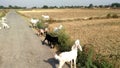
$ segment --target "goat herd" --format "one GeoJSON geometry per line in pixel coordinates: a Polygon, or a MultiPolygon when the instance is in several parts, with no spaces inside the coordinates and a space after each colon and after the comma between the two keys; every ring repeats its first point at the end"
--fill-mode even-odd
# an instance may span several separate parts
{"type": "MultiPolygon", "coordinates": [[[[58,37],[52,36],[49,34],[49,30],[48,27],[42,28],[37,28],[37,24],[40,23],[42,23],[39,19],[31,18],[30,23],[31,21],[32,27],[37,29],[37,34],[38,36],[42,36],[45,35],[45,38],[42,43],[45,44],[46,39],[48,43],[48,45],[52,48],[54,48],[54,44],[58,44],[58,37]]],[[[61,25],[59,27],[55,27],[53,31],[53,32],[57,32],[56,33],[64,27],[61,25]]],[[[49,20],[50,18],[50,17],[46,15],[43,15],[41,16],[43,20],[49,20]]],[[[47,22],[47,24],[48,24],[48,23],[47,22]]]]}
{"type": "MultiPolygon", "coordinates": [[[[76,43],[72,46],[71,51],[67,52],[63,52],[60,54],[59,55],[55,54],[54,58],[55,56],[55,59],[59,60],[59,67],[57,68],[62,68],[62,66],[63,66],[65,62],[71,62],[71,68],[72,68],[72,63],[74,60],[74,68],[76,68],[76,64],[77,54],[77,49],[81,49],[79,50],[82,51],[82,48],[80,44],[80,42],[78,39],[74,42],[76,43]]],[[[45,34],[45,38],[42,43],[44,44],[47,39],[48,42],[48,46],[49,44],[51,48],[53,48],[55,47],[51,45],[58,44],[59,42],[58,41],[58,37],[54,37],[49,34],[48,32],[48,28],[44,28],[46,29],[39,29],[38,31],[38,35],[42,35],[45,34]]],[[[6,17],[2,17],[0,21],[2,25],[2,27],[0,27],[1,30],[3,26],[4,29],[9,28],[11,27],[9,26],[8,26],[7,22],[6,24],[7,20],[6,17]]],[[[36,28],[36,25],[39,21],[39,19],[33,19],[33,17],[30,21],[34,29],[35,26],[36,28]]],[[[63,27],[61,24],[59,27],[55,27],[53,31],[56,32],[57,32],[63,28],[63,27]]],[[[46,19],[47,20],[49,20],[50,17],[48,16],[43,15],[41,16],[45,19],[44,20],[46,19]]]]}
{"type": "MultiPolygon", "coordinates": [[[[63,66],[65,62],[71,62],[71,68],[72,68],[72,63],[74,60],[74,68],[76,68],[76,66],[77,52],[78,48],[81,52],[82,51],[82,47],[81,47],[79,39],[77,39],[71,49],[71,51],[66,52],[62,52],[62,53],[58,55],[56,53],[54,57],[56,58],[55,59],[59,60],[59,67],[57,68],[62,68],[62,66],[63,66]]],[[[45,41],[46,39],[48,43],[48,46],[49,44],[51,48],[54,48],[54,44],[59,44],[58,39],[58,37],[54,37],[49,34],[48,32],[48,28],[44,28],[46,29],[39,29],[38,31],[38,35],[41,35],[45,34],[45,37],[43,41],[42,42],[44,45],[45,41]]],[[[36,25],[39,21],[39,19],[33,19],[32,17],[31,22],[32,26],[35,27],[36,27],[36,25]]],[[[61,25],[58,27],[54,27],[54,28],[53,32],[57,32],[63,28],[63,26],[61,25]]],[[[42,15],[43,19],[45,20],[49,20],[50,17],[45,15],[42,15]]]]}

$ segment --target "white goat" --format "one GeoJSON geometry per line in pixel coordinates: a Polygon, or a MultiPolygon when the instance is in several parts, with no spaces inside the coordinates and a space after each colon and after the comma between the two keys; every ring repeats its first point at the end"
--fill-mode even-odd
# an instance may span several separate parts
{"type": "Polygon", "coordinates": [[[31,22],[33,27],[37,26],[36,25],[39,21],[39,19],[33,19],[33,18],[29,21],[31,22]]]}
{"type": "Polygon", "coordinates": [[[63,27],[61,24],[58,28],[58,29],[62,29],[63,27]]]}
{"type": "Polygon", "coordinates": [[[48,20],[51,18],[47,15],[42,15],[43,19],[48,20]]]}
{"type": "Polygon", "coordinates": [[[6,17],[2,17],[2,20],[7,20],[6,17]]]}
{"type": "Polygon", "coordinates": [[[55,59],[58,59],[59,61],[59,67],[57,68],[62,68],[62,66],[63,66],[65,62],[71,62],[71,68],[72,68],[72,60],[74,60],[74,68],[76,68],[76,63],[77,53],[77,49],[81,49],[79,50],[82,51],[82,46],[81,48],[79,40],[76,40],[74,45],[72,46],[71,51],[67,52],[64,52],[59,55],[59,57],[56,53],[55,55],[55,59]]]}
{"type": "Polygon", "coordinates": [[[3,28],[11,28],[8,26],[9,25],[4,22],[0,23],[2,24],[3,28]]]}
{"type": "Polygon", "coordinates": [[[56,27],[55,26],[53,31],[55,32],[58,32],[59,29],[56,27]]]}
{"type": "Polygon", "coordinates": [[[57,32],[63,28],[63,25],[58,26],[60,27],[55,27],[54,30],[54,32],[57,32]]]}

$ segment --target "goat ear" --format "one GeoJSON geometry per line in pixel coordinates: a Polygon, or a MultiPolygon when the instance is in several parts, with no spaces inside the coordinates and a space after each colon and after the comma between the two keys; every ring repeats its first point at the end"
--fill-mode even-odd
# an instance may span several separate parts
{"type": "Polygon", "coordinates": [[[78,38],[75,42],[75,45],[79,45],[80,43],[78,38]]]}

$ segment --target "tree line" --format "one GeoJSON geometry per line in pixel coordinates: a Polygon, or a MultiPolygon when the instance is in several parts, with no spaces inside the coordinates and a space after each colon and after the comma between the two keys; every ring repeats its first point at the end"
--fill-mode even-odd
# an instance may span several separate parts
{"type": "MultiPolygon", "coordinates": [[[[30,8],[35,9],[39,8],[48,9],[61,8],[120,8],[120,3],[113,3],[109,5],[96,5],[90,4],[87,6],[58,6],[60,7],[56,6],[50,6],[44,5],[41,7],[37,7],[35,6],[30,8]]],[[[3,7],[5,6],[0,5],[0,9],[26,9],[27,7],[14,6],[10,5],[7,7],[3,7]]]]}

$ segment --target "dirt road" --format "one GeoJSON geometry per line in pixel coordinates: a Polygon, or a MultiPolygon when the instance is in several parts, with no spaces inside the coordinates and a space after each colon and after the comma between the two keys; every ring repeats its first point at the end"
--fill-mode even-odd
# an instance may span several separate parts
{"type": "Polygon", "coordinates": [[[27,21],[23,20],[25,19],[23,18],[18,14],[14,11],[13,10],[9,12],[6,17],[7,17],[7,22],[10,27],[10,29],[3,29],[3,27],[0,31],[0,68],[56,68],[57,65],[58,67],[58,65],[54,59],[54,54],[55,54],[53,50],[46,46],[41,44],[41,42],[40,38],[37,37],[32,29],[28,27],[27,21]]]}

